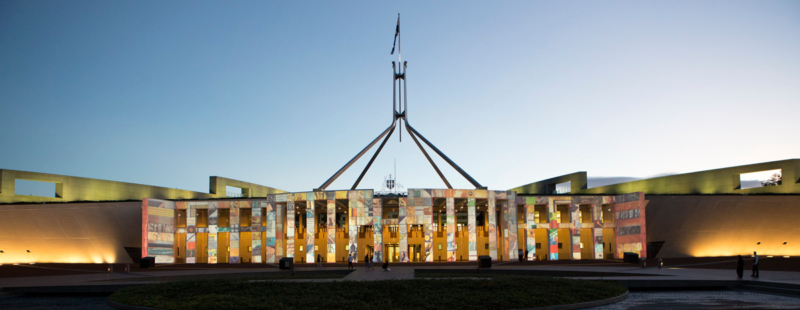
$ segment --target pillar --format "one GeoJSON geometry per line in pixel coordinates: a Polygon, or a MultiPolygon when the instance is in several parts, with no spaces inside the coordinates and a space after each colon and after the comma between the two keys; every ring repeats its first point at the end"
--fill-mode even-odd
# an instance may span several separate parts
{"type": "MultiPolygon", "coordinates": [[[[535,216],[535,204],[525,204],[526,224],[526,243],[527,259],[531,261],[536,254],[536,248],[535,231],[536,227],[535,216]]],[[[533,197],[525,197],[527,198],[536,199],[533,197]]]]}
{"type": "Polygon", "coordinates": [[[430,197],[425,198],[426,206],[423,207],[423,216],[422,221],[424,232],[425,260],[427,262],[433,262],[434,255],[433,250],[433,225],[432,198],[430,197]]]}
{"type": "Polygon", "coordinates": [[[284,231],[284,219],[283,215],[286,213],[285,206],[279,205],[277,203],[273,204],[274,218],[274,230],[275,257],[273,262],[277,262],[284,257],[284,245],[286,242],[286,234],[284,231]]]}
{"type": "Polygon", "coordinates": [[[251,242],[252,252],[251,263],[262,263],[262,245],[261,241],[262,233],[262,221],[261,223],[262,207],[267,203],[263,201],[257,202],[252,202],[251,225],[251,242]]]}
{"type": "Polygon", "coordinates": [[[580,221],[579,214],[580,204],[573,202],[569,208],[571,223],[570,228],[571,244],[572,260],[581,260],[580,233],[580,229],[582,225],[580,221]]]}
{"type": "Polygon", "coordinates": [[[192,264],[196,263],[196,208],[193,204],[189,203],[187,210],[187,222],[186,227],[187,231],[186,236],[186,264],[192,264]]]}
{"type": "Polygon", "coordinates": [[[327,220],[326,226],[327,230],[327,241],[326,262],[331,263],[336,263],[336,220],[335,222],[336,215],[336,211],[335,192],[326,192],[327,204],[326,214],[327,220]]]}
{"type": "MultiPolygon", "coordinates": [[[[286,203],[286,212],[287,216],[286,229],[286,235],[285,239],[286,245],[286,257],[294,257],[295,237],[295,212],[294,197],[290,194],[284,195],[286,203]]],[[[280,202],[280,198],[278,201],[280,202]]]]}
{"type": "Polygon", "coordinates": [[[358,257],[358,208],[357,191],[348,191],[348,224],[349,234],[348,251],[348,255],[353,255],[354,257],[353,261],[357,263],[358,257]]]}
{"type": "Polygon", "coordinates": [[[239,223],[240,219],[240,204],[244,201],[235,201],[230,204],[230,226],[231,230],[229,235],[230,237],[230,241],[229,245],[230,251],[229,262],[232,264],[237,264],[240,262],[239,257],[240,256],[239,249],[239,245],[240,237],[239,235],[240,227],[239,223]]]}
{"type": "Polygon", "coordinates": [[[548,206],[549,224],[548,228],[549,237],[548,235],[549,247],[549,260],[558,260],[558,229],[560,224],[558,223],[556,215],[556,204],[552,199],[548,199],[548,206]]]}
{"type": "Polygon", "coordinates": [[[496,193],[493,191],[489,191],[488,196],[488,208],[487,212],[488,218],[489,243],[490,251],[490,255],[492,259],[496,261],[498,259],[497,248],[497,235],[496,202],[496,193]]]}
{"type": "Polygon", "coordinates": [[[509,261],[518,261],[518,250],[517,237],[518,233],[517,220],[517,211],[516,192],[510,191],[507,194],[508,199],[507,210],[507,237],[506,241],[508,249],[509,261]]]}
{"type": "MultiPolygon", "coordinates": [[[[399,240],[400,239],[398,250],[400,251],[399,260],[401,262],[409,262],[408,251],[408,242],[407,235],[408,231],[407,220],[407,206],[408,198],[403,197],[399,198],[398,219],[399,240]]],[[[412,193],[409,191],[409,195],[412,193]]]]}
{"type": "Polygon", "coordinates": [[[265,235],[265,261],[268,263],[276,263],[277,244],[276,239],[276,232],[277,228],[276,221],[276,208],[277,204],[274,202],[274,198],[272,199],[268,196],[264,212],[266,212],[265,235]]]}
{"type": "Polygon", "coordinates": [[[603,223],[601,215],[602,203],[593,204],[591,210],[592,210],[593,228],[592,230],[593,234],[594,258],[597,259],[603,259],[603,242],[604,244],[603,235],[603,223]]]}
{"type": "Polygon", "coordinates": [[[374,249],[373,262],[378,263],[384,262],[383,254],[382,227],[383,229],[382,220],[382,202],[380,198],[373,198],[373,212],[372,210],[373,222],[374,239],[373,245],[374,249]]]}
{"type": "Polygon", "coordinates": [[[447,216],[446,214],[447,245],[447,261],[452,262],[456,261],[456,253],[455,236],[456,230],[455,215],[454,202],[455,198],[451,197],[446,197],[446,208],[447,216]]]}
{"type": "Polygon", "coordinates": [[[467,208],[468,218],[468,261],[477,261],[477,246],[476,223],[476,211],[475,198],[468,198],[468,204],[467,208]]]}
{"type": "Polygon", "coordinates": [[[209,264],[217,264],[218,238],[218,202],[210,202],[209,206],[208,215],[208,247],[207,245],[208,256],[207,254],[209,264]]]}

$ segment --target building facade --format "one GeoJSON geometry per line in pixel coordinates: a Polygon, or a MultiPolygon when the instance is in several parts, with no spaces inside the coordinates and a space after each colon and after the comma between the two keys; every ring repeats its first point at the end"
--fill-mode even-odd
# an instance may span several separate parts
{"type": "Polygon", "coordinates": [[[263,199],[241,200],[209,200],[177,201],[145,199],[142,205],[142,255],[155,257],[157,263],[275,263],[283,257],[294,257],[297,262],[315,263],[319,257],[324,262],[344,262],[351,254],[358,262],[369,256],[376,262],[410,262],[477,261],[479,256],[490,256],[493,260],[518,261],[520,252],[530,260],[597,259],[620,257],[623,252],[634,252],[646,257],[644,249],[646,237],[644,193],[608,196],[519,196],[513,191],[424,189],[410,189],[407,196],[374,196],[372,190],[330,191],[272,194],[263,199]]]}

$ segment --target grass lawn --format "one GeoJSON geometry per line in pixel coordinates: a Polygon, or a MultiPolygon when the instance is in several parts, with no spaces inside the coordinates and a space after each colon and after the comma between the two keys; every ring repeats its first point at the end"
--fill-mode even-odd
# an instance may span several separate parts
{"type": "Polygon", "coordinates": [[[257,308],[272,309],[493,309],[513,309],[566,304],[605,299],[623,294],[627,290],[618,283],[529,276],[523,277],[504,276],[488,279],[424,279],[379,281],[297,282],[250,282],[239,280],[211,280],[172,282],[140,286],[132,286],[116,292],[109,299],[118,303],[165,309],[253,309],[257,308]]]}

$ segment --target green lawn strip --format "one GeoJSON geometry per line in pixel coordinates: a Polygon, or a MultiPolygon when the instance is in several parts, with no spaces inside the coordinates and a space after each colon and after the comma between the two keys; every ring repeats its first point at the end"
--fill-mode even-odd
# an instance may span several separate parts
{"type": "Polygon", "coordinates": [[[611,298],[623,294],[627,289],[614,282],[590,281],[543,277],[497,277],[489,280],[483,279],[427,279],[372,281],[314,282],[250,282],[238,280],[212,280],[171,282],[141,286],[132,286],[116,292],[109,299],[118,303],[165,309],[225,309],[229,308],[244,309],[364,309],[511,309],[575,303],[611,298]]]}

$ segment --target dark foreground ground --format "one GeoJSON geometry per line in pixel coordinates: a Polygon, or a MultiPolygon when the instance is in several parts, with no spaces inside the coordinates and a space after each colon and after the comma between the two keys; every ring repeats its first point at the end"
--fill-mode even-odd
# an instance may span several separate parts
{"type": "MultiPolygon", "coordinates": [[[[651,310],[674,309],[800,309],[800,298],[779,296],[759,293],[735,291],[678,291],[676,292],[632,292],[627,300],[616,304],[593,308],[593,310],[625,310],[642,309],[651,310]]],[[[114,309],[106,305],[106,296],[87,296],[73,297],[65,296],[57,297],[35,296],[0,298],[0,309],[13,309],[42,310],[55,308],[67,310],[87,309],[91,310],[108,309],[114,309]]]]}

